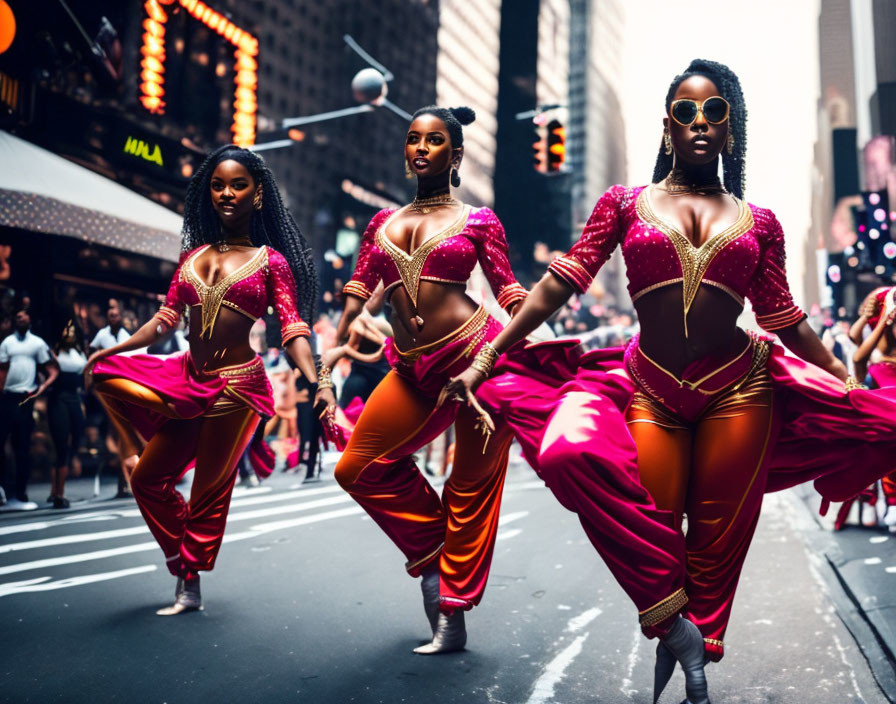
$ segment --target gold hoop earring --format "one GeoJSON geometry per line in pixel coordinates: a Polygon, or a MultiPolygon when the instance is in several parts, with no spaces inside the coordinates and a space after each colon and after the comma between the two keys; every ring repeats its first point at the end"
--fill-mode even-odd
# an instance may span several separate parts
{"type": "Polygon", "coordinates": [[[670,136],[668,132],[664,132],[663,138],[664,152],[667,156],[672,154],[673,152],[670,136]]]}
{"type": "Polygon", "coordinates": [[[406,160],[405,162],[405,175],[406,179],[412,179],[414,175],[409,166],[408,162],[406,160]]]}
{"type": "Polygon", "coordinates": [[[260,211],[262,208],[263,201],[262,196],[262,192],[259,188],[256,192],[253,199],[253,203],[254,209],[260,211]]]}
{"type": "Polygon", "coordinates": [[[726,150],[728,154],[732,154],[735,146],[735,141],[733,135],[729,132],[726,144],[726,150]]]}

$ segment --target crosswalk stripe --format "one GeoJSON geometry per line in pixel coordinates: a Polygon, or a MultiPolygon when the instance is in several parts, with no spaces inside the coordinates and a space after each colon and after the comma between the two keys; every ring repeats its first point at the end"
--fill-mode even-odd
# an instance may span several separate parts
{"type": "MultiPolygon", "coordinates": [[[[50,529],[75,523],[122,518],[137,517],[141,515],[139,508],[126,508],[124,509],[111,509],[86,513],[78,513],[48,521],[38,521],[0,526],[0,535],[4,535],[50,529]]],[[[344,493],[342,487],[336,486],[291,491],[263,496],[246,496],[245,498],[235,499],[231,502],[231,510],[240,507],[265,503],[272,503],[293,499],[332,493],[344,493]]],[[[257,489],[248,491],[260,491],[257,489]]]]}
{"type": "Polygon", "coordinates": [[[145,565],[139,567],[89,575],[84,575],[47,582],[51,577],[45,577],[19,582],[0,584],[0,597],[21,593],[50,591],[120,578],[155,571],[158,567],[154,565],[145,565]]]}
{"type": "MultiPolygon", "coordinates": [[[[34,549],[101,540],[106,540],[148,533],[149,529],[144,525],[136,527],[78,534],[0,545],[0,554],[30,549],[34,549]]],[[[228,524],[237,521],[250,520],[285,513],[304,511],[322,507],[352,501],[351,496],[343,495],[318,500],[285,506],[232,513],[228,518],[228,524]]]]}
{"type": "MultiPolygon", "coordinates": [[[[158,544],[154,541],[125,546],[91,552],[37,560],[0,567],[1,575],[101,559],[150,550],[158,549],[158,544]]],[[[320,513],[296,519],[259,524],[251,527],[248,531],[232,534],[225,534],[224,543],[234,542],[259,536],[274,531],[363,513],[363,509],[357,506],[320,513]]]]}

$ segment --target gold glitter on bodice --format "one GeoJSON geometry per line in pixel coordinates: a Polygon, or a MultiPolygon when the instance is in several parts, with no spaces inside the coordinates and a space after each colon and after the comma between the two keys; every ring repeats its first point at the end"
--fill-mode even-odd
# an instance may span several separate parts
{"type": "Polygon", "coordinates": [[[224,304],[253,319],[255,318],[237,306],[232,306],[225,300],[225,296],[230,288],[237,282],[249,277],[268,264],[268,252],[267,247],[263,246],[246,262],[213,285],[209,286],[200,278],[195,269],[194,262],[211,245],[207,245],[196,252],[185,262],[181,269],[183,278],[194,288],[199,298],[201,306],[201,328],[200,337],[210,338],[212,334],[221,305],[224,304]]]}
{"type": "Polygon", "coordinates": [[[397,210],[385,220],[376,233],[377,243],[390,257],[394,263],[404,286],[415,308],[416,308],[420,278],[428,256],[441,242],[457,235],[464,230],[472,209],[470,205],[465,205],[456,221],[440,232],[428,238],[411,254],[407,253],[388,238],[385,234],[387,227],[397,214],[405,210],[408,206],[397,210]]]}
{"type": "Polygon", "coordinates": [[[743,200],[735,199],[738,206],[738,215],[734,222],[719,233],[711,237],[700,246],[695,246],[680,230],[657,214],[653,207],[648,187],[642,190],[637,199],[636,206],[637,215],[642,221],[666,235],[676,251],[681,266],[685,333],[687,338],[687,316],[708,268],[717,254],[731,242],[750,230],[754,224],[751,210],[743,200]]]}

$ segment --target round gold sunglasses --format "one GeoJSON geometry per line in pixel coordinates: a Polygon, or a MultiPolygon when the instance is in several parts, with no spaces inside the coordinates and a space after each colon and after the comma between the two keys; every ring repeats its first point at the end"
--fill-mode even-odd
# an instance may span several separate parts
{"type": "Polygon", "coordinates": [[[670,115],[679,125],[687,127],[695,122],[699,113],[702,113],[706,122],[714,125],[723,123],[728,119],[730,107],[728,102],[720,96],[712,96],[701,102],[691,99],[680,99],[672,102],[670,108],[670,115]]]}

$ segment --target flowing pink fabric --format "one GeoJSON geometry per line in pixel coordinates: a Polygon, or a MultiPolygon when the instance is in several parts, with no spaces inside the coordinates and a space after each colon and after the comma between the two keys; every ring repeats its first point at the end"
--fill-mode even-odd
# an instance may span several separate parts
{"type": "MultiPolygon", "coordinates": [[[[767,458],[768,474],[767,492],[779,491],[810,480],[826,501],[845,501],[896,467],[896,387],[845,392],[843,382],[813,365],[787,355],[779,345],[773,345],[767,366],[774,384],[775,404],[781,425],[767,458]]],[[[574,389],[614,403],[602,403],[603,413],[623,416],[635,388],[623,365],[624,348],[616,348],[579,354],[574,340],[517,347],[499,361],[493,374],[476,395],[508,416],[536,470],[544,463],[544,455],[550,448],[543,438],[553,439],[543,427],[562,405],[564,396],[574,389]]],[[[619,449],[630,444],[618,438],[578,435],[596,445],[586,450],[600,466],[627,466],[633,459],[619,449]]],[[[630,441],[624,422],[617,426],[630,441]]]]}
{"type": "MultiPolygon", "coordinates": [[[[673,513],[657,509],[647,491],[640,485],[635,444],[628,432],[624,414],[635,388],[624,369],[621,348],[582,353],[577,341],[553,341],[514,349],[497,363],[496,372],[477,392],[477,397],[505,419],[521,444],[525,457],[564,507],[578,515],[587,536],[639,611],[645,611],[679,590],[684,585],[684,538],[674,527],[673,513]]],[[[657,631],[645,630],[648,635],[658,635],[657,631]]]]}
{"type": "Polygon", "coordinates": [[[889,362],[879,362],[871,365],[868,369],[868,373],[878,388],[882,388],[890,386],[896,386],[896,364],[889,362]]]}
{"type": "MultiPolygon", "coordinates": [[[[226,368],[230,370],[252,369],[250,373],[231,379],[213,372],[201,372],[196,369],[189,351],[178,355],[164,357],[142,354],[129,356],[113,355],[97,362],[93,374],[97,382],[107,378],[123,378],[139,384],[156,392],[169,403],[178,417],[184,419],[197,418],[209,412],[225,391],[228,384],[237,388],[241,400],[263,417],[274,416],[274,411],[271,387],[259,356],[245,364],[226,368]]],[[[148,442],[157,431],[169,418],[139,405],[116,402],[116,404],[132,424],[141,437],[148,442]]],[[[273,472],[274,457],[261,438],[255,438],[250,449],[253,468],[261,479],[273,472]]]]}

